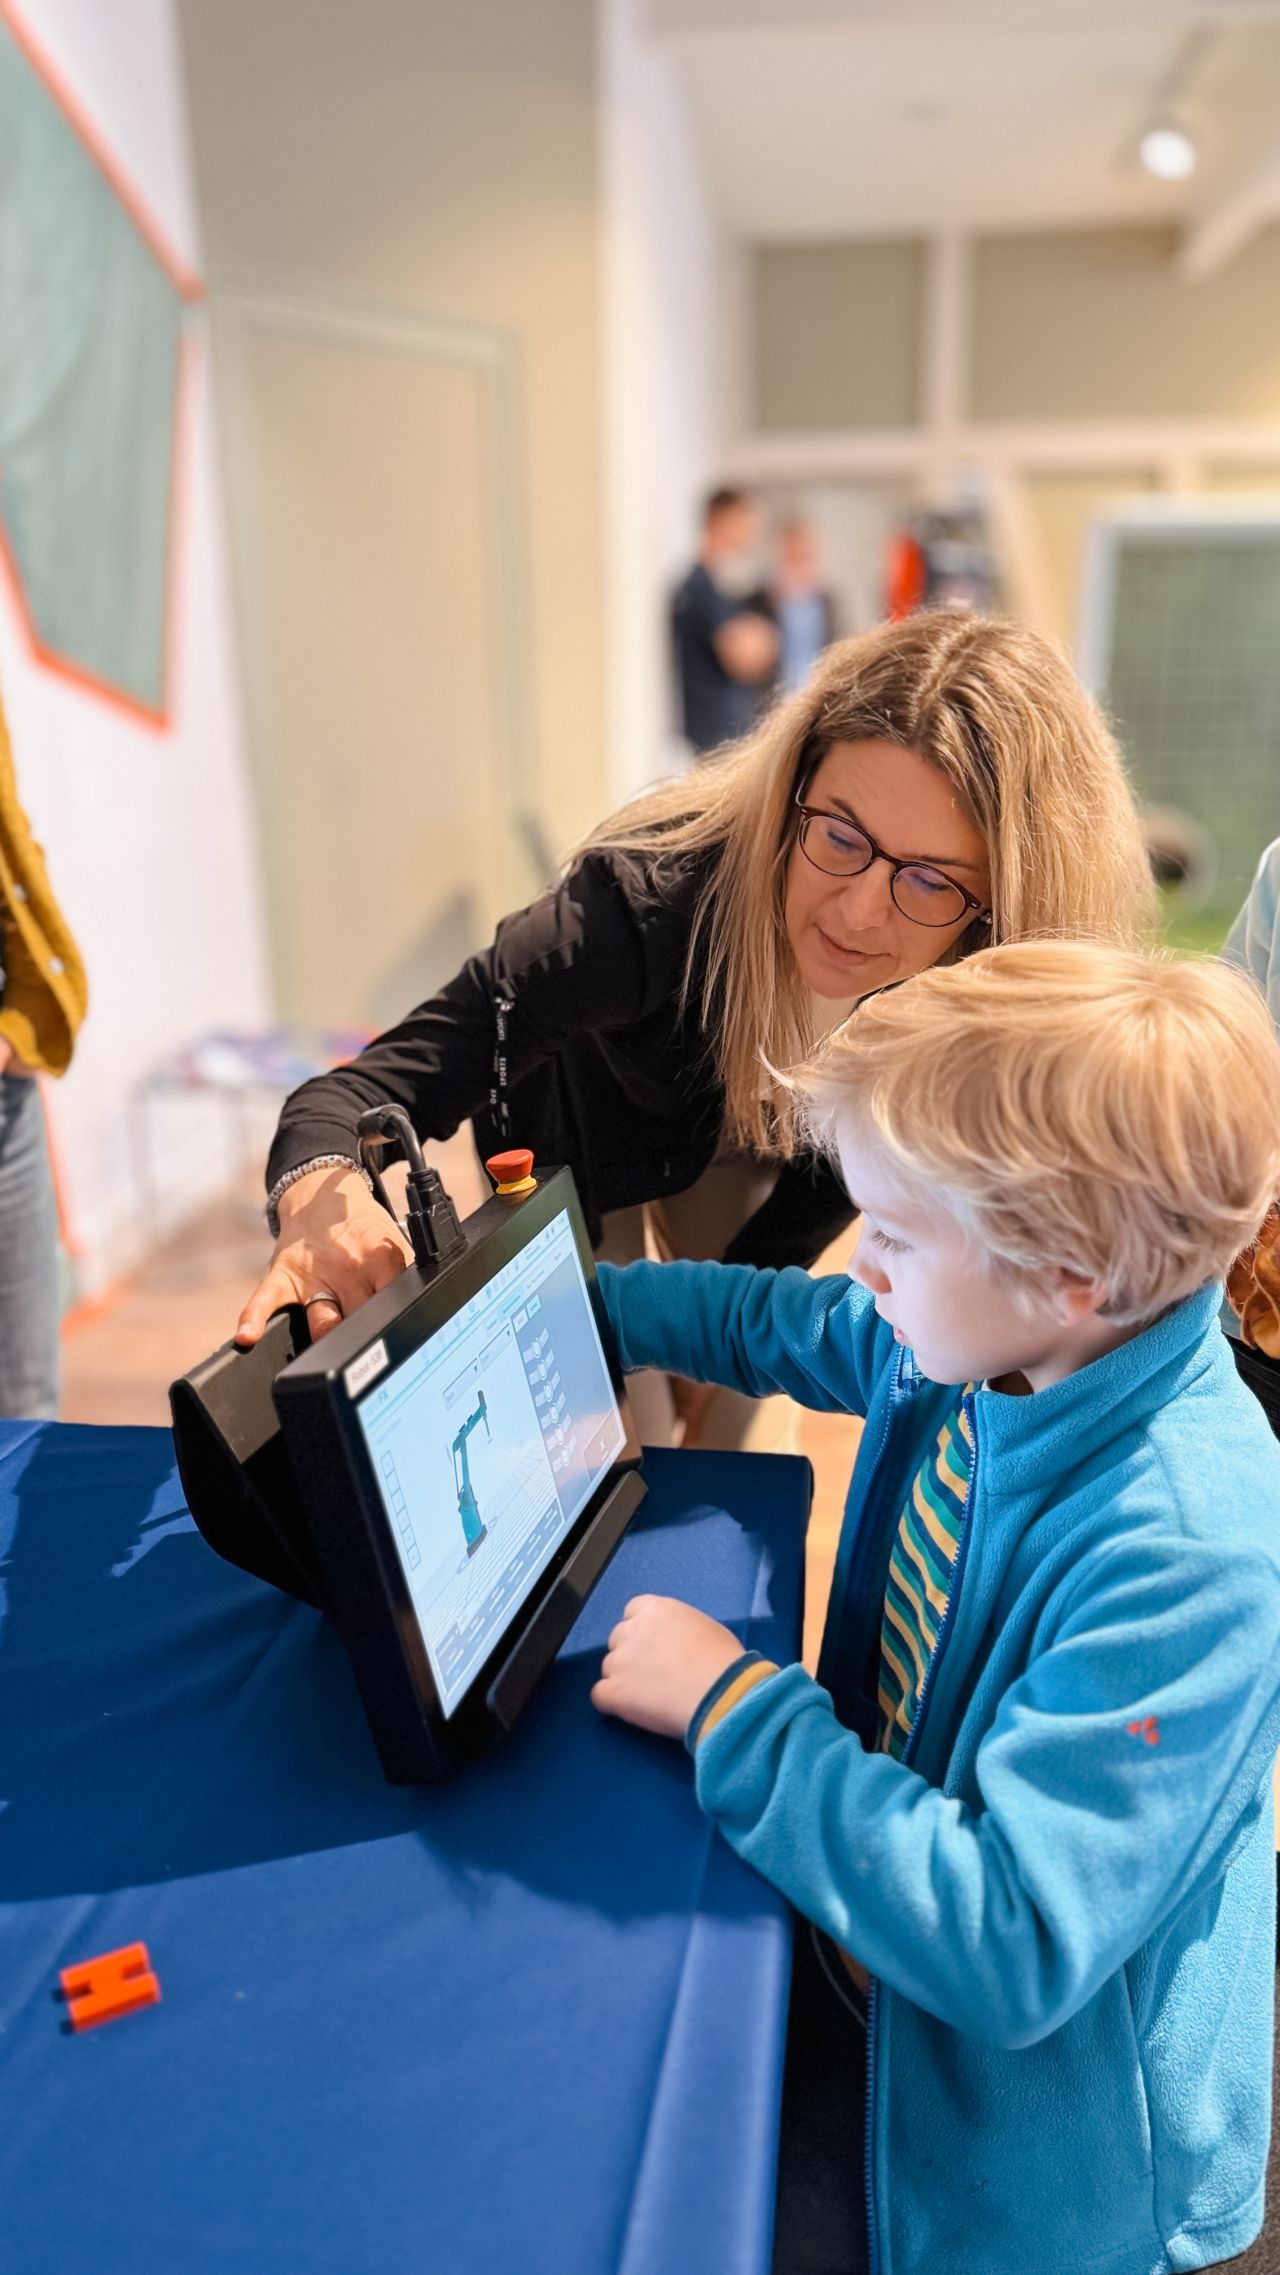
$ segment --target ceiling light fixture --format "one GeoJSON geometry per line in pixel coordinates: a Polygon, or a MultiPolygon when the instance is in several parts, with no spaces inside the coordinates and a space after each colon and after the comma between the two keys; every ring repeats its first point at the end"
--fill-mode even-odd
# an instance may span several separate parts
{"type": "Polygon", "coordinates": [[[1186,129],[1168,120],[1161,120],[1150,125],[1143,134],[1139,146],[1139,155],[1144,166],[1151,174],[1164,181],[1178,182],[1187,179],[1194,171],[1197,161],[1196,144],[1186,129]]]}
{"type": "MultiPolygon", "coordinates": [[[[1145,170],[1161,181],[1173,183],[1186,181],[1196,169],[1199,149],[1188,119],[1196,116],[1192,85],[1201,78],[1208,53],[1219,36],[1215,29],[1198,23],[1183,36],[1150,99],[1136,139],[1136,154],[1145,170]]],[[[1135,144],[1129,144],[1128,163],[1133,164],[1135,144]]]]}

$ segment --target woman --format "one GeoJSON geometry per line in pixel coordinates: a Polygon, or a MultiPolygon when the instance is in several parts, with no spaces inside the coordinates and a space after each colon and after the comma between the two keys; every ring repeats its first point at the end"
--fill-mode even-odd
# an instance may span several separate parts
{"type": "Polygon", "coordinates": [[[51,1419],[57,1410],[59,1311],[58,1222],[37,1073],[59,1076],[66,1070],[88,1000],[80,956],[52,893],[39,850],[19,802],[4,714],[0,712],[0,1416],[27,1419],[51,1419]]]}
{"type": "MultiPolygon", "coordinates": [[[[409,1251],[355,1169],[357,1117],[368,1105],[395,1100],[426,1139],[463,1135],[442,1168],[460,1208],[482,1197],[476,1155],[517,1142],[573,1169],[597,1251],[618,1261],[645,1252],[808,1266],[854,1213],[833,1172],[796,1144],[787,1090],[771,1073],[800,1058],[863,997],[995,941],[1066,932],[1131,942],[1147,929],[1153,892],[1134,811],[1111,734],[1063,659],[1038,636],[1011,624],[947,613],[888,624],[829,650],[808,685],[717,758],[639,798],[582,847],[557,888],[500,926],[492,947],[351,1064],[307,1083],[286,1102],[267,1170],[276,1253],[238,1322],[238,1340],[253,1343],[279,1305],[305,1302],[313,1334],[323,1333],[402,1269],[409,1251]]],[[[700,1444],[738,1442],[743,1415],[701,1416],[700,1444]]],[[[666,1435],[663,1418],[647,1412],[641,1434],[666,1435]]]]}

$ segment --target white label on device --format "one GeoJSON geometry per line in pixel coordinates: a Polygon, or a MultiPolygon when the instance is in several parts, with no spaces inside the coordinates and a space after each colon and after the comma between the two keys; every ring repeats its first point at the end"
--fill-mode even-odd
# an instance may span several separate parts
{"type": "Polygon", "coordinates": [[[385,1369],[389,1362],[385,1343],[380,1337],[354,1362],[345,1370],[344,1381],[348,1395],[355,1397],[385,1369]]]}

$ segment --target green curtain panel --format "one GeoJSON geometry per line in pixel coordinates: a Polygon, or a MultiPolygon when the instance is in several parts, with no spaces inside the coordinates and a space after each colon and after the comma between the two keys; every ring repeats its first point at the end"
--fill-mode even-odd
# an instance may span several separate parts
{"type": "Polygon", "coordinates": [[[5,26],[0,22],[0,520],[41,648],[153,712],[164,711],[167,566],[176,388],[184,298],[52,95],[5,26]]]}
{"type": "Polygon", "coordinates": [[[1117,536],[1109,663],[1104,693],[1143,802],[1185,812],[1203,829],[1215,853],[1214,905],[1229,917],[1242,902],[1263,846],[1277,834],[1277,755],[1280,751],[1280,528],[1279,518],[1234,529],[1191,524],[1159,534],[1128,528],[1117,536]]]}

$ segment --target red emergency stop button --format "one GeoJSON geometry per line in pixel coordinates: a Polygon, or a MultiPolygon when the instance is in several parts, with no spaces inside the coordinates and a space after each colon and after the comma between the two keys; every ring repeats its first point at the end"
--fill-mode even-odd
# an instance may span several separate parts
{"type": "Polygon", "coordinates": [[[498,1197],[505,1199],[522,1197],[536,1189],[537,1181],[532,1174],[534,1156],[530,1149],[516,1148],[488,1157],[486,1167],[496,1186],[498,1197]]]}

